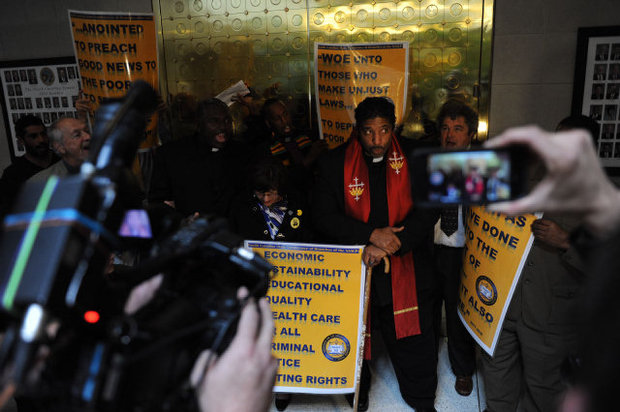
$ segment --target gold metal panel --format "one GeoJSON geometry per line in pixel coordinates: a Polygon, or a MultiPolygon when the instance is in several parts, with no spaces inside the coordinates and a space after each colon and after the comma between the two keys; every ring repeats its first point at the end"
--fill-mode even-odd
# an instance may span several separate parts
{"type": "Polygon", "coordinates": [[[271,33],[268,37],[268,53],[273,56],[282,56],[289,52],[287,52],[287,48],[288,36],[285,34],[279,34],[271,35],[271,33]]]}
{"type": "MultiPolygon", "coordinates": [[[[207,14],[211,16],[225,16],[227,17],[229,13],[227,9],[228,1],[226,0],[202,0],[203,3],[205,3],[206,9],[207,14]]],[[[190,1],[195,1],[193,0],[187,0],[190,1]]]]}
{"type": "Polygon", "coordinates": [[[412,75],[416,75],[416,79],[420,77],[420,55],[419,57],[420,52],[418,48],[414,48],[409,50],[409,61],[410,79],[410,83],[417,82],[417,80],[411,79],[412,75]]]}
{"type": "Polygon", "coordinates": [[[310,40],[309,47],[309,48],[312,54],[313,52],[314,43],[322,43],[327,41],[329,37],[329,33],[321,31],[310,31],[309,36],[309,42],[310,40]]]}
{"type": "Polygon", "coordinates": [[[228,0],[226,8],[227,12],[231,15],[236,14],[243,14],[247,11],[246,4],[246,0],[228,0]]]}
{"type": "Polygon", "coordinates": [[[329,11],[330,10],[318,8],[316,9],[311,9],[309,12],[309,31],[323,31],[327,32],[331,30],[331,26],[328,20],[331,17],[329,11]]]}
{"type": "Polygon", "coordinates": [[[245,0],[246,2],[246,10],[249,12],[259,12],[257,11],[263,12],[268,9],[267,8],[267,4],[266,0],[245,0]]]}
{"type": "Polygon", "coordinates": [[[351,35],[351,39],[350,41],[354,43],[359,43],[372,42],[374,38],[374,30],[370,29],[356,29],[352,31],[351,35]]]}
{"type": "Polygon", "coordinates": [[[304,0],[287,0],[286,5],[287,8],[291,10],[303,10],[305,15],[305,12],[307,8],[306,1],[304,0]]]}
{"type": "Polygon", "coordinates": [[[230,57],[242,57],[247,60],[247,56],[249,55],[250,44],[247,42],[247,36],[231,36],[228,42],[227,46],[224,53],[230,57]]]}
{"type": "Polygon", "coordinates": [[[374,24],[373,8],[371,4],[355,4],[351,9],[351,22],[352,26],[359,28],[373,28],[374,24]]]}
{"type": "Polygon", "coordinates": [[[161,12],[162,18],[186,17],[189,13],[188,9],[187,0],[175,0],[171,1],[165,2],[165,6],[161,8],[161,12]]]}
{"type": "Polygon", "coordinates": [[[211,34],[211,25],[209,19],[203,16],[199,17],[194,17],[190,20],[191,26],[191,34],[193,38],[201,38],[206,37],[208,38],[211,34]]]}
{"type": "MultiPolygon", "coordinates": [[[[303,106],[308,114],[303,118],[311,118],[309,103],[314,80],[312,76],[314,42],[336,43],[402,41],[409,42],[410,68],[408,89],[410,94],[407,111],[412,111],[411,98],[416,101],[415,110],[407,114],[404,129],[405,135],[416,136],[420,129],[415,123],[420,119],[420,109],[433,119],[440,105],[450,96],[459,95],[479,110],[481,123],[488,121],[493,23],[494,0],[396,0],[392,1],[310,0],[153,0],[153,9],[161,23],[160,40],[161,93],[169,92],[173,97],[185,92],[198,99],[214,95],[242,78],[260,93],[278,82],[278,91],[297,111],[303,106]]],[[[488,127],[485,123],[479,135],[485,138],[488,127]]]]}
{"type": "Polygon", "coordinates": [[[421,24],[420,27],[419,48],[436,47],[444,47],[444,36],[443,25],[439,24],[421,24]]]}
{"type": "Polygon", "coordinates": [[[373,41],[376,42],[386,42],[395,41],[396,39],[396,32],[391,27],[385,28],[379,28],[379,27],[374,30],[373,37],[373,41]]]}
{"type": "Polygon", "coordinates": [[[441,71],[442,67],[443,54],[441,48],[424,48],[420,50],[420,68],[422,71],[431,72],[441,71]]]}
{"type": "Polygon", "coordinates": [[[187,14],[192,17],[205,16],[208,11],[206,5],[209,0],[187,0],[188,13],[187,14]]]}
{"type": "Polygon", "coordinates": [[[374,27],[393,27],[397,22],[398,10],[393,2],[387,3],[376,3],[373,8],[374,20],[374,27]]]}
{"type": "Polygon", "coordinates": [[[446,0],[444,7],[444,21],[449,22],[463,22],[469,17],[468,8],[468,0],[458,0],[454,1],[446,0]]]}
{"type": "Polygon", "coordinates": [[[230,31],[231,35],[235,36],[242,35],[246,35],[248,32],[247,24],[248,22],[244,15],[240,15],[234,14],[236,15],[229,15],[230,27],[230,31]]]}
{"type": "Polygon", "coordinates": [[[164,33],[174,39],[190,38],[192,27],[190,23],[187,19],[181,18],[175,19],[167,19],[162,22],[164,33]]]}
{"type": "MultiPolygon", "coordinates": [[[[288,33],[288,20],[287,13],[283,11],[277,11],[275,12],[271,12],[266,15],[267,29],[270,34],[275,33],[288,33]]],[[[271,1],[278,1],[276,0],[268,0],[271,1]]]]}
{"type": "Polygon", "coordinates": [[[290,78],[295,77],[299,79],[303,77],[303,76],[307,76],[307,72],[308,68],[307,63],[305,59],[288,59],[288,70],[290,78]]]}
{"type": "MultiPolygon", "coordinates": [[[[344,6],[350,6],[353,2],[349,0],[329,0],[329,6],[333,7],[344,6]]],[[[369,3],[371,2],[367,2],[365,3],[369,3]]]]}
{"type": "Polygon", "coordinates": [[[443,1],[439,0],[420,0],[420,9],[421,23],[427,23],[444,22],[444,10],[443,1]]]}
{"type": "Polygon", "coordinates": [[[247,32],[251,35],[256,35],[260,34],[265,35],[267,32],[267,18],[268,14],[263,12],[249,12],[247,16],[247,32]]]}
{"type": "Polygon", "coordinates": [[[328,23],[333,30],[345,30],[351,28],[351,10],[349,6],[344,6],[342,7],[330,7],[328,14],[328,23]]]}
{"type": "Polygon", "coordinates": [[[208,54],[210,51],[210,40],[207,38],[193,38],[192,41],[192,48],[198,59],[203,60],[208,59],[208,54]]]}
{"type": "Polygon", "coordinates": [[[465,67],[467,52],[466,48],[457,48],[459,47],[449,48],[447,47],[443,49],[443,67],[442,69],[446,72],[462,69],[465,67]]]}
{"type": "Polygon", "coordinates": [[[328,39],[328,42],[333,43],[348,43],[352,41],[353,32],[349,29],[345,29],[341,30],[334,30],[330,31],[328,39]]]}
{"type": "Polygon", "coordinates": [[[468,26],[461,23],[448,23],[443,27],[444,35],[444,42],[447,47],[453,47],[458,46],[463,47],[467,47],[468,43],[468,26]]]}
{"type": "Polygon", "coordinates": [[[225,15],[212,15],[209,19],[211,23],[211,29],[210,29],[212,37],[223,37],[231,35],[231,27],[229,17],[225,15]]]}
{"type": "Polygon", "coordinates": [[[493,13],[493,1],[468,1],[467,8],[468,18],[472,20],[482,20],[483,16],[491,29],[492,29],[493,23],[492,19],[493,13]],[[487,9],[485,12],[485,8],[487,9]]]}
{"type": "MultiPolygon", "coordinates": [[[[254,55],[255,56],[263,56],[267,54],[267,45],[268,47],[267,38],[265,35],[250,35],[249,37],[250,49],[249,47],[250,56],[254,55]]],[[[259,58],[256,63],[261,62],[259,58]]]]}
{"type": "Polygon", "coordinates": [[[413,25],[420,21],[420,7],[418,1],[401,1],[396,6],[396,15],[397,19],[396,23],[402,26],[413,25]]]}

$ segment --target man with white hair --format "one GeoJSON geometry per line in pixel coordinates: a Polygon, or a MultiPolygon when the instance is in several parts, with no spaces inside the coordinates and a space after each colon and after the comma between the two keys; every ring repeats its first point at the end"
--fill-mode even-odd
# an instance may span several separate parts
{"type": "Polygon", "coordinates": [[[91,136],[89,132],[87,124],[83,121],[78,119],[67,117],[61,117],[50,126],[48,130],[48,135],[52,149],[61,157],[61,161],[56,163],[50,167],[36,174],[29,179],[31,181],[39,181],[44,180],[53,175],[62,177],[67,175],[76,174],[79,172],[81,164],[87,159],[89,152],[91,136]]]}

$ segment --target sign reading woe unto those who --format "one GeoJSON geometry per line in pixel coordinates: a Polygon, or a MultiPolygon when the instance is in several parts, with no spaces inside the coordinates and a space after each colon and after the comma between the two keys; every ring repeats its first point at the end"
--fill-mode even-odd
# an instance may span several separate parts
{"type": "Polygon", "coordinates": [[[354,110],[361,101],[368,97],[387,97],[395,103],[396,123],[402,123],[407,100],[407,95],[409,51],[407,42],[385,43],[326,44],[315,43],[314,63],[315,71],[315,91],[320,134],[332,149],[346,142],[350,135],[354,125],[354,110]]]}

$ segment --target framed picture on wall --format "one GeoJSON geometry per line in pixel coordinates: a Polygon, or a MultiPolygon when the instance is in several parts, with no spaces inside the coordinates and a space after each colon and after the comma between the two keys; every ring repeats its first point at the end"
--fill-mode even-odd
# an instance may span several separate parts
{"type": "Polygon", "coordinates": [[[63,116],[71,116],[75,117],[77,113],[73,107],[81,88],[75,57],[66,57],[0,62],[0,82],[2,99],[2,107],[10,154],[12,159],[25,153],[24,149],[16,139],[15,130],[15,124],[22,116],[30,114],[39,117],[47,127],[57,118],[63,116]]]}
{"type": "Polygon", "coordinates": [[[620,26],[609,26],[607,27],[597,27],[579,28],[578,33],[572,108],[571,113],[576,114],[581,114],[592,117],[600,124],[597,147],[597,151],[602,164],[610,174],[620,174],[620,32],[620,26]]]}

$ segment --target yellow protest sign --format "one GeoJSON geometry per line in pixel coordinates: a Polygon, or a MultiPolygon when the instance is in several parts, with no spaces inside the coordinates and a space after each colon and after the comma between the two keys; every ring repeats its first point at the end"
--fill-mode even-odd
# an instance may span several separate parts
{"type": "Polygon", "coordinates": [[[267,297],[272,309],[275,325],[272,352],[279,362],[274,391],[323,394],[350,393],[355,391],[355,378],[358,374],[358,361],[361,357],[364,274],[365,270],[361,259],[363,246],[339,246],[269,242],[247,241],[245,245],[261,255],[275,267],[267,297]]]}
{"type": "Polygon", "coordinates": [[[539,217],[529,214],[511,217],[498,213],[492,213],[481,207],[469,207],[466,216],[466,242],[464,250],[464,258],[458,307],[459,315],[465,326],[476,341],[488,354],[493,355],[508,307],[534,239],[531,230],[531,223],[539,217]]]}
{"type": "MultiPolygon", "coordinates": [[[[158,74],[156,28],[153,14],[90,12],[69,10],[69,17],[75,52],[82,81],[83,96],[89,99],[95,110],[104,98],[122,97],[126,94],[131,83],[139,79],[146,81],[154,88],[158,89],[158,74]]],[[[144,149],[156,146],[156,123],[153,117],[147,127],[145,140],[140,147],[144,149]]]]}
{"type": "Polygon", "coordinates": [[[314,63],[315,71],[315,92],[320,134],[332,149],[348,140],[354,124],[354,108],[367,97],[388,97],[394,102],[396,109],[396,124],[403,121],[407,99],[408,65],[408,42],[395,42],[389,43],[326,44],[315,43],[314,63]]]}

